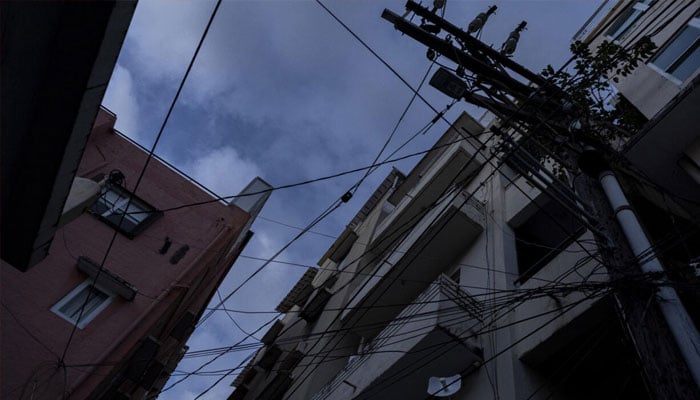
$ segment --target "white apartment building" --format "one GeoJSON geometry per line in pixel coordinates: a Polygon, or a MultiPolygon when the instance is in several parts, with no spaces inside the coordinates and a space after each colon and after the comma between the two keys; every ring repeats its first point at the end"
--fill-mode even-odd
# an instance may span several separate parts
{"type": "MultiPolygon", "coordinates": [[[[536,177],[517,173],[513,159],[496,155],[490,144],[491,131],[466,113],[461,115],[409,174],[392,171],[319,261],[318,268],[310,268],[276,309],[286,314],[263,336],[261,348],[232,384],[237,387],[229,399],[468,399],[653,399],[610,294],[616,287],[608,275],[588,225],[557,199],[555,185],[536,177]]],[[[698,144],[700,99],[697,92],[700,32],[697,1],[606,1],[575,37],[593,46],[606,38],[625,44],[650,33],[659,51],[617,87],[650,121],[626,148],[626,156],[645,179],[643,183],[620,173],[623,187],[664,265],[677,265],[681,275],[700,254],[697,218],[700,199],[698,144]]],[[[680,293],[693,318],[699,318],[698,295],[680,293]]],[[[697,276],[674,276],[697,284],[697,276]]]]}
{"type": "Polygon", "coordinates": [[[233,384],[237,388],[229,399],[426,399],[430,381],[446,386],[454,399],[523,399],[532,394],[560,398],[599,398],[615,388],[626,398],[646,398],[628,346],[621,345],[622,335],[603,285],[597,290],[596,282],[605,282],[608,276],[596,259],[593,238],[564,210],[504,165],[496,169],[476,140],[463,140],[462,134],[487,135],[477,121],[464,113],[408,175],[393,170],[322,258],[317,269],[310,269],[276,309],[287,314],[263,338],[264,345],[233,384]],[[605,383],[595,386],[586,384],[591,378],[605,383]],[[571,355],[585,356],[572,363],[571,355]]]}
{"type": "Polygon", "coordinates": [[[700,0],[605,0],[574,38],[595,47],[604,40],[612,40],[624,46],[631,46],[644,35],[649,36],[657,47],[657,51],[647,62],[640,65],[627,77],[614,84],[622,95],[651,121],[631,144],[627,152],[628,158],[637,165],[656,182],[662,182],[670,190],[700,198],[700,190],[697,184],[700,180],[700,144],[698,140],[700,119],[700,93],[697,89],[700,82],[700,0]]]}

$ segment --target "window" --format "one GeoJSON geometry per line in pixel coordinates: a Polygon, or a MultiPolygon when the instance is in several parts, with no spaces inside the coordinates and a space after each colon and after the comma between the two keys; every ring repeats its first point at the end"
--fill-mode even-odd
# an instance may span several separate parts
{"type": "Polygon", "coordinates": [[[684,28],[659,51],[652,61],[653,65],[680,82],[687,80],[700,66],[700,11],[692,18],[684,28]]]}
{"type": "Polygon", "coordinates": [[[515,236],[519,278],[516,282],[523,283],[540,270],[572,243],[584,230],[583,225],[574,215],[558,203],[552,200],[536,212],[521,225],[513,229],[515,236]]]}
{"type": "Polygon", "coordinates": [[[640,0],[642,1],[637,1],[631,4],[623,10],[609,28],[606,34],[608,37],[614,40],[618,40],[626,35],[636,21],[654,4],[656,0],[640,0]]]}
{"type": "Polygon", "coordinates": [[[85,281],[69,293],[51,308],[51,311],[72,324],[76,324],[78,328],[82,329],[103,310],[111,303],[112,296],[94,285],[89,281],[85,281]]]}
{"type": "Polygon", "coordinates": [[[91,212],[110,225],[114,227],[128,237],[132,238],[162,214],[152,206],[132,194],[122,187],[115,185],[111,185],[107,189],[90,208],[91,212]],[[128,203],[128,211],[126,209],[128,203]]]}

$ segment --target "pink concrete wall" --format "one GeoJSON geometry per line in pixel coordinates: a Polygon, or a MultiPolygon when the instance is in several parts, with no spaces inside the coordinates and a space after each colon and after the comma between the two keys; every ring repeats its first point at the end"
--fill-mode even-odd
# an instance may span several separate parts
{"type": "MultiPolygon", "coordinates": [[[[56,369],[57,362],[64,350],[73,326],[51,312],[50,308],[88,277],[76,268],[77,257],[85,256],[99,263],[103,258],[113,234],[112,228],[87,212],[57,231],[47,258],[27,272],[22,273],[3,263],[0,277],[2,302],[0,399],[14,399],[33,391],[36,398],[55,398],[64,389],[73,393],[72,399],[86,397],[136,345],[145,334],[159,334],[153,329],[171,324],[172,315],[165,312],[187,308],[202,309],[213,289],[208,281],[205,289],[189,294],[183,299],[173,287],[178,285],[191,286],[208,268],[212,282],[219,282],[237,254],[224,260],[222,256],[240,233],[250,216],[244,211],[215,202],[209,204],[166,213],[132,240],[118,233],[104,266],[136,287],[139,293],[132,303],[118,298],[84,328],[76,330],[64,361],[66,368],[56,369]],[[184,244],[190,246],[186,256],[175,265],[168,262],[173,253],[184,244]],[[174,242],[166,255],[158,254],[167,235],[174,242]]],[[[125,174],[127,188],[132,191],[147,154],[113,131],[114,117],[101,110],[76,175],[89,178],[118,168],[125,174]]],[[[158,209],[209,200],[210,196],[158,161],[152,159],[136,194],[158,209]]]]}

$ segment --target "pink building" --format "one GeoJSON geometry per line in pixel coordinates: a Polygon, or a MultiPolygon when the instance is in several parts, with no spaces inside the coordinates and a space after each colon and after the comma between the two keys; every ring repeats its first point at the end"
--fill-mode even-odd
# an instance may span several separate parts
{"type": "MultiPolygon", "coordinates": [[[[114,130],[115,115],[101,108],[75,176],[103,183],[99,197],[81,214],[57,230],[47,257],[25,273],[2,261],[1,278],[1,356],[0,399],[116,398],[143,398],[159,391],[186,350],[185,343],[211,297],[252,234],[249,228],[270,192],[242,197],[227,205],[220,202],[186,177],[159,160],[152,159],[135,194],[131,192],[147,157],[147,152],[114,130]],[[173,206],[210,201],[206,204],[169,211],[173,206]],[[110,250],[105,256],[115,229],[119,232],[110,250]],[[119,222],[130,196],[129,214],[119,222]]],[[[270,186],[256,177],[241,194],[264,191],[270,186]]]]}

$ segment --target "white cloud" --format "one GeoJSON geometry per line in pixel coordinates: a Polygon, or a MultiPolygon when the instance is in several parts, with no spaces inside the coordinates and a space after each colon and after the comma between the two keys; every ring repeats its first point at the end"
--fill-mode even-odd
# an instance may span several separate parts
{"type": "Polygon", "coordinates": [[[213,4],[211,1],[162,1],[149,0],[139,2],[130,27],[127,44],[134,60],[136,60],[140,71],[153,80],[170,79],[181,77],[185,70],[186,64],[195,48],[213,4]]]}
{"type": "Polygon", "coordinates": [[[103,104],[109,109],[117,115],[116,128],[124,134],[135,140],[138,138],[140,126],[139,107],[139,103],[134,90],[133,79],[131,73],[127,68],[117,64],[113,72],[107,91],[103,100],[103,104]]]}
{"type": "Polygon", "coordinates": [[[229,146],[226,146],[207,153],[191,162],[184,168],[191,175],[202,184],[214,192],[222,196],[235,194],[239,192],[255,177],[263,175],[260,168],[252,162],[241,157],[235,149],[229,146]]]}

